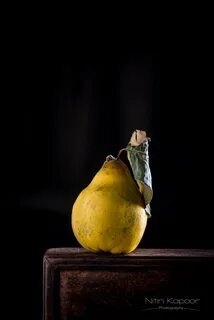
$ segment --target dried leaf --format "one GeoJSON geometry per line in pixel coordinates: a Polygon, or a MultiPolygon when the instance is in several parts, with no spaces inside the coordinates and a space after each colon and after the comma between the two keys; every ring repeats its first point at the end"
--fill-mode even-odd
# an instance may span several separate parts
{"type": "Polygon", "coordinates": [[[151,172],[149,164],[149,155],[148,150],[150,138],[146,137],[146,131],[136,130],[133,133],[129,143],[126,149],[127,151],[127,156],[131,166],[133,173],[135,179],[138,184],[140,192],[142,193],[145,203],[146,207],[145,208],[146,212],[149,217],[151,216],[151,212],[150,203],[152,199],[153,195],[152,184],[152,179],[151,172]]]}

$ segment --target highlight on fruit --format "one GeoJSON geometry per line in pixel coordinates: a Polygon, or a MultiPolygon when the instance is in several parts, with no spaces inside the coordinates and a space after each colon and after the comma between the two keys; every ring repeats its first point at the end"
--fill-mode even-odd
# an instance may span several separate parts
{"type": "Polygon", "coordinates": [[[80,245],[86,249],[93,252],[109,252],[113,254],[128,254],[136,249],[143,237],[147,225],[147,221],[151,216],[150,202],[153,196],[151,171],[149,164],[149,154],[148,150],[150,140],[147,136],[145,131],[139,130],[135,130],[132,134],[131,138],[126,148],[121,149],[116,158],[111,155],[107,156],[102,166],[85,189],[81,191],[73,205],[71,215],[71,223],[73,232],[80,245]]]}

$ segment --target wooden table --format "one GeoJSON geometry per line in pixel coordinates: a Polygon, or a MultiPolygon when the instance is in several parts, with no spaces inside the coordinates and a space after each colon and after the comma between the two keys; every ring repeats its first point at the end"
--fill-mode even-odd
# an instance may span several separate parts
{"type": "Polygon", "coordinates": [[[95,254],[80,248],[57,248],[48,250],[44,256],[43,284],[44,288],[43,297],[43,320],[94,319],[109,319],[117,317],[121,319],[156,319],[168,316],[172,319],[193,319],[209,319],[211,313],[214,313],[214,303],[212,307],[213,296],[212,292],[214,287],[214,250],[184,249],[138,249],[129,255],[95,254]]]}

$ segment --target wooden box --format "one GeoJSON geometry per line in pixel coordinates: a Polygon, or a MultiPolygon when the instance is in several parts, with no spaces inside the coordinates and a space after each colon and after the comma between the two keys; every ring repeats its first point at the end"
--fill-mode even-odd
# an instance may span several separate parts
{"type": "Polygon", "coordinates": [[[214,313],[214,303],[212,307],[214,280],[214,250],[182,249],[138,249],[129,255],[94,254],[80,248],[60,248],[56,249],[49,249],[44,256],[44,266],[43,279],[44,283],[43,302],[43,320],[98,319],[112,319],[116,317],[120,319],[156,319],[168,316],[169,319],[204,319],[214,313]]]}

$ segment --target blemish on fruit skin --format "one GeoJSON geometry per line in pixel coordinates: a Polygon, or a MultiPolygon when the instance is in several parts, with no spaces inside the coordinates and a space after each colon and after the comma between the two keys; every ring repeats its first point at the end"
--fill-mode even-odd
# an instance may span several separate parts
{"type": "Polygon", "coordinates": [[[102,186],[100,186],[98,187],[93,191],[103,191],[104,187],[102,186]]]}
{"type": "Polygon", "coordinates": [[[128,229],[127,227],[124,227],[122,230],[123,233],[126,233],[128,229]]]}
{"type": "Polygon", "coordinates": [[[96,208],[96,204],[93,202],[92,203],[91,201],[90,206],[94,211],[96,208]]]}
{"type": "Polygon", "coordinates": [[[86,207],[90,207],[94,210],[96,207],[96,206],[95,202],[91,201],[91,199],[89,199],[88,201],[87,199],[86,205],[85,203],[86,207]]]}
{"type": "Polygon", "coordinates": [[[127,221],[130,223],[132,222],[132,217],[129,217],[127,221]]]}

